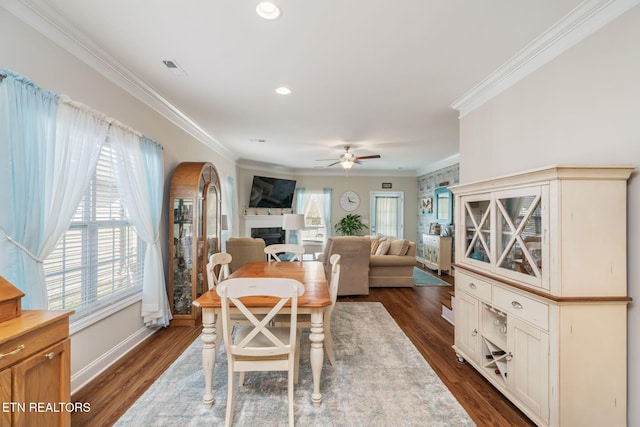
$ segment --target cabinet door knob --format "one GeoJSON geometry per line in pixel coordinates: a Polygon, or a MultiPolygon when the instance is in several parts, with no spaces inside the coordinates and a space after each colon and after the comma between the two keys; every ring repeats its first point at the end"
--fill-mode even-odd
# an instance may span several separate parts
{"type": "Polygon", "coordinates": [[[522,304],[517,301],[512,301],[511,305],[515,308],[518,309],[523,309],[523,308],[522,304]]]}
{"type": "Polygon", "coordinates": [[[474,329],[472,333],[472,336],[476,336],[478,334],[478,330],[476,329],[474,329]]]}
{"type": "Polygon", "coordinates": [[[1,359],[7,356],[14,355],[22,351],[25,347],[25,345],[20,345],[15,349],[7,353],[1,354],[0,352],[0,359],[1,359]]]}
{"type": "Polygon", "coordinates": [[[46,358],[50,360],[52,360],[54,358],[56,354],[54,352],[50,352],[46,354],[45,353],[45,358],[46,358]]]}
{"type": "Polygon", "coordinates": [[[469,286],[471,289],[475,289],[478,287],[472,282],[471,283],[470,281],[469,286]]]}

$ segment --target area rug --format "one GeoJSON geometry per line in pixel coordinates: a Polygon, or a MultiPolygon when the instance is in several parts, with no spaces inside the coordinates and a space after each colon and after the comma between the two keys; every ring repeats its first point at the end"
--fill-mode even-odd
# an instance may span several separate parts
{"type": "MultiPolygon", "coordinates": [[[[332,316],[332,327],[336,349],[336,366],[331,366],[326,357],[322,373],[321,391],[324,399],[318,409],[311,404],[312,381],[309,362],[309,341],[307,333],[302,338],[299,384],[295,386],[295,425],[304,426],[474,426],[473,422],[464,410],[381,304],[368,302],[338,302],[332,316]]],[[[227,366],[224,348],[219,350],[214,374],[215,402],[212,408],[206,408],[202,402],[204,383],[201,361],[202,343],[198,338],[117,422],[116,426],[179,426],[224,425],[227,389],[227,366]]],[[[282,426],[287,424],[287,385],[286,372],[278,373],[246,373],[245,385],[237,387],[233,421],[234,426],[282,426]]]]}
{"type": "Polygon", "coordinates": [[[414,281],[416,286],[452,286],[437,277],[426,272],[414,266],[414,273],[413,271],[414,281]]]}

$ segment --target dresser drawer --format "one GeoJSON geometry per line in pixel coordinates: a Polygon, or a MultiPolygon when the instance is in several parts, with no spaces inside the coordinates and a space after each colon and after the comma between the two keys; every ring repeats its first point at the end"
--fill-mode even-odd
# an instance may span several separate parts
{"type": "Polygon", "coordinates": [[[515,292],[514,292],[494,285],[492,305],[505,312],[512,314],[545,330],[548,330],[549,324],[549,305],[535,300],[515,292]]]}
{"type": "Polygon", "coordinates": [[[0,359],[0,369],[10,366],[22,360],[55,343],[63,340],[68,337],[68,319],[65,317],[57,321],[22,335],[13,339],[8,340],[0,344],[0,354],[3,355],[0,359]]]}
{"type": "Polygon", "coordinates": [[[460,270],[456,272],[455,282],[456,290],[460,290],[474,296],[487,302],[491,302],[492,288],[491,283],[465,273],[460,270]]]}
{"type": "Polygon", "coordinates": [[[440,240],[439,236],[430,236],[428,235],[423,238],[423,243],[426,244],[434,246],[439,246],[440,242],[440,240]]]}

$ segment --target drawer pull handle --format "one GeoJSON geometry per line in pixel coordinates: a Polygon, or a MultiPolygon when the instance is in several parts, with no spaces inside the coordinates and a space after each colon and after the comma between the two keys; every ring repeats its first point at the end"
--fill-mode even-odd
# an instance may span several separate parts
{"type": "Polygon", "coordinates": [[[515,308],[518,309],[523,309],[523,308],[522,304],[517,301],[512,301],[511,305],[515,308]]]}
{"type": "Polygon", "coordinates": [[[476,283],[471,282],[470,281],[469,286],[471,289],[475,289],[478,287],[474,284],[476,283]]]}
{"type": "Polygon", "coordinates": [[[50,360],[52,360],[54,358],[56,354],[54,352],[50,352],[46,354],[45,353],[45,358],[46,358],[50,360]]]}
{"type": "Polygon", "coordinates": [[[25,347],[25,345],[21,345],[12,351],[4,354],[0,354],[0,359],[1,359],[7,356],[14,355],[22,351],[25,347]]]}

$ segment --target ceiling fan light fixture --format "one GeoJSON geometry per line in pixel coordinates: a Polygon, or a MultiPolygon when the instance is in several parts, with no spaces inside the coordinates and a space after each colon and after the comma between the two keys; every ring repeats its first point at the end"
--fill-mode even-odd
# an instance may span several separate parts
{"type": "Polygon", "coordinates": [[[340,162],[341,166],[345,169],[351,169],[354,164],[355,163],[351,160],[347,160],[340,162]]]}
{"type": "Polygon", "coordinates": [[[280,15],[280,9],[273,3],[269,1],[264,1],[259,3],[256,7],[256,13],[262,18],[268,20],[273,20],[277,19],[280,15]]]}

